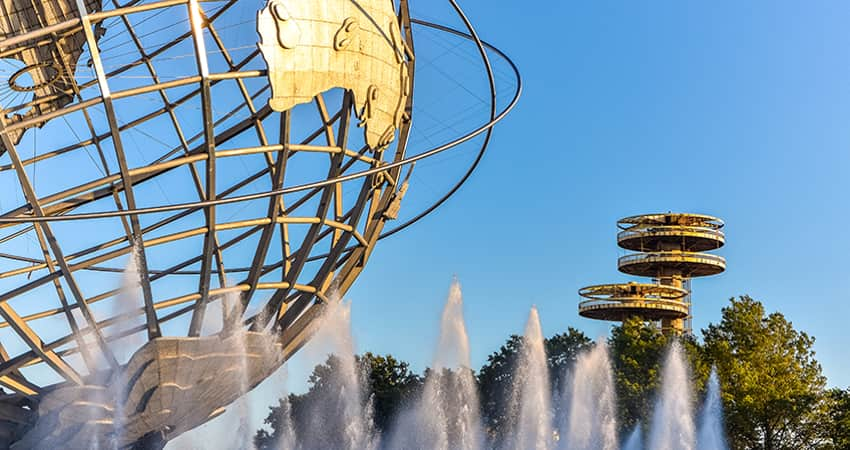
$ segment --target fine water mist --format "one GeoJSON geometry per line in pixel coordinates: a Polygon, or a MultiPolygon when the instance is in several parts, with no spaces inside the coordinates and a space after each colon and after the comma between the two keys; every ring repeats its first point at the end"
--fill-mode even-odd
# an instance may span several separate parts
{"type": "Polygon", "coordinates": [[[518,450],[527,449],[547,450],[553,447],[553,414],[551,406],[551,392],[544,338],[537,308],[532,306],[526,326],[518,364],[513,377],[514,383],[511,395],[511,417],[513,440],[507,444],[509,448],[518,450]]]}
{"type": "Polygon", "coordinates": [[[351,331],[351,303],[337,301],[332,301],[327,304],[318,332],[314,338],[316,344],[333,356],[335,366],[325,381],[332,389],[322,390],[320,396],[308,406],[308,426],[302,430],[297,430],[298,436],[297,448],[306,450],[323,450],[328,449],[351,450],[368,450],[377,448],[378,440],[373,425],[371,400],[363,385],[364,376],[361,372],[355,357],[355,348],[351,331]]]}
{"type": "Polygon", "coordinates": [[[284,397],[280,404],[281,409],[279,421],[280,435],[276,443],[278,450],[295,450],[297,447],[297,436],[291,415],[291,405],[288,397],[284,397]]]}
{"type": "Polygon", "coordinates": [[[622,447],[622,450],[643,450],[643,438],[642,427],[640,423],[638,423],[626,439],[622,447]]]}
{"type": "Polygon", "coordinates": [[[671,346],[663,368],[659,396],[655,407],[649,439],[649,448],[655,450],[694,450],[696,445],[696,436],[694,423],[691,381],[681,345],[675,340],[671,346]]]}
{"type": "MultiPolygon", "coordinates": [[[[549,376],[548,360],[538,310],[531,309],[510,381],[510,388],[504,400],[508,406],[503,430],[486,430],[483,424],[475,375],[471,369],[470,346],[463,311],[463,298],[460,285],[456,280],[451,286],[441,317],[439,337],[423,385],[389,422],[389,429],[377,430],[374,424],[372,398],[366,383],[367,375],[355,356],[355,347],[351,332],[351,304],[339,301],[328,302],[308,351],[329,365],[317,381],[322,386],[309,393],[309,401],[299,400],[295,417],[288,398],[284,396],[279,405],[274,448],[282,450],[396,450],[487,450],[728,450],[724,436],[719,380],[713,371],[699,415],[699,429],[695,423],[695,405],[689,369],[681,345],[674,340],[665,358],[651,422],[646,428],[639,425],[629,432],[618,433],[617,404],[614,374],[606,341],[601,340],[577,357],[575,362],[561,378],[567,380],[554,396],[549,376]]],[[[252,414],[257,414],[259,398],[242,398],[230,408],[239,416],[238,426],[233,419],[221,444],[229,448],[253,449],[252,414]]],[[[221,301],[224,317],[239,317],[237,296],[221,301]]],[[[239,339],[240,328],[225,318],[222,328],[228,339],[239,339]]],[[[263,398],[263,408],[273,401],[263,398]]],[[[249,371],[246,360],[241,371],[249,371]]],[[[251,386],[243,385],[240,390],[247,391],[251,386]]]]}
{"type": "Polygon", "coordinates": [[[477,388],[470,364],[470,347],[463,314],[463,301],[460,283],[456,279],[452,284],[441,318],[440,334],[431,369],[426,377],[424,389],[420,397],[410,410],[403,412],[396,425],[389,448],[476,450],[482,448],[483,437],[477,388]]]}
{"type": "Polygon", "coordinates": [[[616,409],[616,396],[608,350],[605,342],[600,340],[591,350],[578,356],[572,375],[572,382],[564,390],[562,401],[567,408],[566,423],[561,426],[559,433],[559,448],[566,450],[617,450],[618,444],[616,409]]]}
{"type": "Polygon", "coordinates": [[[722,404],[720,394],[720,386],[717,374],[716,369],[712,369],[708,384],[706,396],[701,412],[699,429],[697,441],[699,450],[727,450],[728,448],[725,437],[723,421],[723,415],[722,404]]]}
{"type": "MultiPolygon", "coordinates": [[[[135,313],[144,307],[141,282],[141,274],[139,268],[139,261],[141,249],[140,244],[136,243],[129,256],[127,264],[122,274],[121,284],[115,297],[111,304],[110,317],[116,317],[124,315],[134,315],[134,319],[121,321],[119,325],[114,325],[108,329],[110,334],[115,336],[126,333],[129,329],[145,323],[144,316],[135,313]]],[[[138,332],[116,340],[110,343],[110,348],[121,363],[126,363],[133,354],[137,350],[146,342],[145,332],[138,332]]]]}
{"type": "Polygon", "coordinates": [[[246,395],[251,388],[248,383],[249,373],[248,348],[246,338],[246,330],[241,324],[242,316],[244,311],[239,292],[231,292],[226,294],[222,300],[222,307],[226,312],[230,322],[224,324],[224,330],[230,334],[226,337],[233,340],[233,346],[237,351],[238,356],[236,376],[239,377],[236,381],[238,390],[242,396],[234,403],[233,407],[237,412],[240,420],[234,438],[234,442],[230,447],[241,450],[253,450],[253,432],[251,428],[252,418],[252,411],[246,395]]]}

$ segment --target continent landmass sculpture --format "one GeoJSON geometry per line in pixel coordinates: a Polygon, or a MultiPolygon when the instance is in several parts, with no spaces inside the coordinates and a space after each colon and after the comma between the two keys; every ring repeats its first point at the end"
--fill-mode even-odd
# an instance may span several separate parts
{"type": "Polygon", "coordinates": [[[356,3],[344,0],[321,3],[292,0],[273,0],[258,14],[258,28],[261,38],[260,48],[269,68],[269,77],[272,89],[271,108],[277,112],[287,111],[298,104],[309,103],[319,93],[342,87],[353,93],[356,114],[365,128],[367,145],[374,150],[382,149],[391,143],[395,136],[395,132],[409,116],[406,106],[412,89],[408,61],[413,57],[411,48],[406,45],[390,0],[365,0],[356,3]]]}

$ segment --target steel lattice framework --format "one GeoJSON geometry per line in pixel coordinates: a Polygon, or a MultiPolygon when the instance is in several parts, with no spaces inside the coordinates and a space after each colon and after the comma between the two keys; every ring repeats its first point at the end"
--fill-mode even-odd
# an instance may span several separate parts
{"type": "MultiPolygon", "coordinates": [[[[410,225],[442,204],[471,174],[488,145],[493,126],[512,109],[521,93],[518,72],[505,56],[480,40],[454,0],[449,1],[469,30],[462,32],[410,17],[407,0],[395,4],[406,72],[412,86],[416,73],[413,27],[417,25],[457,35],[476,44],[489,78],[491,102],[487,119],[478,129],[435,148],[413,154],[408,150],[414,95],[405,99],[406,116],[391,144],[375,147],[357,128],[364,122],[352,90],[336,89],[316,95],[310,103],[277,113],[270,106],[269,71],[257,46],[256,15],[266,0],[162,0],[158,1],[78,0],[0,0],[0,58],[15,62],[0,93],[0,176],[14,181],[21,191],[3,194],[0,215],[0,385],[11,393],[6,400],[32,412],[46,394],[62,387],[101,384],[126,368],[133,351],[169,336],[225,339],[236,330],[272,334],[278,347],[272,365],[279,366],[308,340],[322,305],[345,293],[362,271],[378,240],[410,225]],[[398,216],[413,164],[480,135],[484,136],[478,157],[460,181],[431,207],[390,231],[385,224],[398,216]],[[504,57],[517,76],[517,91],[505,109],[497,110],[495,83],[487,52],[504,57]],[[127,308],[124,289],[111,289],[129,264],[139,276],[139,301],[127,308]],[[16,195],[23,201],[9,208],[16,195]]],[[[34,419],[23,414],[23,419],[0,417],[18,427],[7,439],[14,440],[31,427],[34,419]]],[[[183,428],[208,420],[205,416],[183,428]]]]}

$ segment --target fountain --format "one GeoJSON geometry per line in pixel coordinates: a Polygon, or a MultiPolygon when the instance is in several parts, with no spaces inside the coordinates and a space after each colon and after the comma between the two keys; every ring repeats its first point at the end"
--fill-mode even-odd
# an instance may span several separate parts
{"type": "Polygon", "coordinates": [[[390,448],[414,448],[476,450],[482,448],[483,436],[476,383],[471,369],[469,342],[463,315],[463,301],[461,287],[458,281],[454,279],[442,314],[440,335],[431,370],[426,379],[422,394],[411,410],[403,412],[396,425],[390,448]]]}
{"type": "Polygon", "coordinates": [[[333,388],[322,390],[316,401],[308,405],[308,423],[305,429],[298,430],[298,448],[304,450],[322,450],[332,448],[342,450],[364,450],[377,449],[378,439],[373,427],[371,402],[362,385],[364,377],[360,370],[355,357],[355,348],[351,331],[351,303],[333,300],[325,308],[318,333],[311,344],[325,350],[336,359],[336,369],[330,373],[330,379],[322,380],[333,388]]]}
{"type": "Polygon", "coordinates": [[[222,333],[232,333],[230,337],[233,341],[233,346],[238,350],[237,355],[236,374],[240,398],[234,403],[234,408],[237,412],[239,419],[239,423],[231,448],[242,450],[253,450],[252,440],[253,430],[249,427],[252,422],[251,409],[246,396],[252,387],[249,383],[249,365],[248,354],[250,350],[247,345],[246,336],[247,330],[238,323],[243,315],[244,309],[239,292],[230,292],[224,296],[222,306],[225,318],[222,333]]]}
{"type": "MultiPolygon", "coordinates": [[[[662,380],[645,446],[640,423],[626,436],[618,436],[614,376],[606,343],[601,339],[589,350],[579,355],[553,402],[545,345],[537,309],[531,309],[511,383],[506,437],[503,442],[487,443],[482,423],[476,381],[470,366],[470,348],[463,312],[463,301],[460,283],[453,281],[442,313],[440,333],[430,370],[421,393],[409,407],[401,411],[382,438],[374,427],[369,392],[363,386],[365,378],[356,359],[350,320],[351,304],[339,301],[329,302],[322,318],[322,325],[310,345],[311,353],[331,354],[331,370],[321,375],[321,388],[311,393],[310,401],[299,405],[298,421],[294,420],[289,399],[285,397],[280,405],[275,448],[283,450],[343,449],[348,450],[436,449],[482,450],[489,447],[510,450],[644,450],[728,450],[724,438],[719,383],[716,372],[712,373],[700,416],[698,433],[694,422],[692,390],[688,367],[681,344],[673,341],[663,365],[662,380]],[[556,418],[555,410],[563,412],[556,418]]],[[[226,448],[253,449],[248,418],[254,409],[250,403],[241,400],[230,407],[237,416],[230,419],[226,448]]],[[[225,298],[222,304],[227,317],[240,317],[233,310],[239,304],[225,298]]],[[[239,331],[233,331],[228,340],[238,339],[239,331]]],[[[229,328],[225,318],[224,331],[229,328]]]]}
{"type": "MultiPolygon", "coordinates": [[[[118,293],[111,305],[109,318],[119,317],[125,315],[133,317],[136,311],[142,308],[144,304],[142,294],[141,274],[139,270],[139,258],[140,246],[137,242],[133,247],[122,275],[121,284],[118,293]]],[[[110,348],[121,363],[126,363],[135,351],[145,343],[144,333],[138,332],[116,340],[111,343],[110,348]]],[[[134,317],[133,319],[122,322],[118,322],[109,329],[111,335],[119,335],[129,329],[144,323],[141,317],[134,317]]]]}
{"type": "Polygon", "coordinates": [[[688,368],[683,353],[682,347],[678,342],[674,341],[670,349],[663,367],[660,393],[655,407],[649,441],[649,448],[656,450],[694,450],[696,446],[695,428],[692,411],[692,391],[688,368]]]}
{"type": "Polygon", "coordinates": [[[716,368],[713,368],[708,383],[708,387],[701,414],[697,441],[699,450],[727,450],[728,448],[725,438],[723,422],[723,415],[719,380],[717,375],[716,368]]]}
{"type": "Polygon", "coordinates": [[[510,402],[511,407],[510,411],[513,437],[512,442],[505,443],[510,448],[519,450],[526,449],[548,450],[552,448],[554,433],[552,422],[551,393],[544,341],[537,307],[532,307],[526,326],[519,361],[513,376],[513,386],[510,402]]]}
{"type": "MultiPolygon", "coordinates": [[[[125,408],[121,396],[126,384],[119,372],[106,375],[112,378],[107,387],[86,386],[75,394],[81,405],[87,405],[80,408],[86,427],[108,430],[102,433],[92,433],[86,444],[94,449],[116,450],[122,440],[125,426],[125,408]]],[[[103,320],[132,314],[143,305],[141,294],[141,283],[138,254],[140,246],[136,244],[130,254],[124,270],[121,275],[121,282],[117,294],[107,310],[103,320]]],[[[110,343],[109,348],[121,363],[126,363],[135,351],[145,342],[139,332],[115,339],[110,343]]],[[[107,329],[112,337],[127,334],[127,330],[141,323],[138,319],[122,322],[118,322],[107,329]]],[[[91,337],[82,340],[86,343],[83,351],[90,355],[103,358],[91,337]]],[[[81,324],[83,318],[78,316],[81,324]]]]}
{"type": "Polygon", "coordinates": [[[572,382],[563,390],[562,404],[567,405],[567,415],[560,428],[560,448],[567,450],[616,450],[618,446],[615,391],[612,372],[606,343],[600,339],[591,350],[582,354],[577,358],[572,375],[572,382]]]}
{"type": "Polygon", "coordinates": [[[643,438],[642,427],[640,423],[638,423],[633,430],[629,435],[622,446],[622,450],[642,450],[643,446],[642,444],[643,438]]]}
{"type": "Polygon", "coordinates": [[[278,450],[295,450],[297,447],[297,437],[291,415],[291,406],[288,397],[284,397],[280,405],[281,407],[281,415],[279,427],[280,427],[280,435],[276,443],[278,450]]]}

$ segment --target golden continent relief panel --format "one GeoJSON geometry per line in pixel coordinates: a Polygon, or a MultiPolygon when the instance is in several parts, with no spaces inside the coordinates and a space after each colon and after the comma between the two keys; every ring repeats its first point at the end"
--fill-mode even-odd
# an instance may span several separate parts
{"type": "Polygon", "coordinates": [[[343,88],[353,92],[355,112],[365,130],[366,143],[373,150],[383,149],[395,139],[395,132],[408,117],[405,109],[412,86],[408,65],[414,56],[406,44],[391,0],[332,0],[319,2],[299,0],[270,0],[258,15],[258,29],[261,39],[259,46],[267,63],[272,92],[270,107],[276,111],[286,111],[299,104],[310,102],[317,95],[334,88],[343,88]]]}

